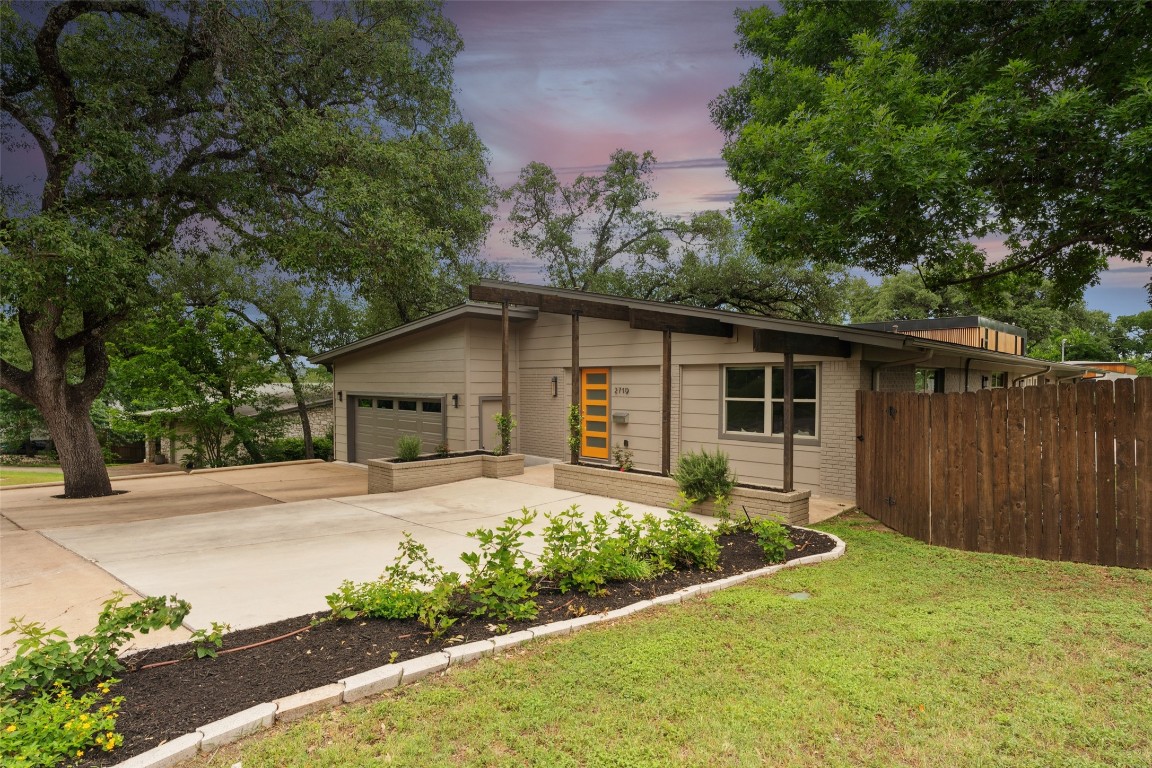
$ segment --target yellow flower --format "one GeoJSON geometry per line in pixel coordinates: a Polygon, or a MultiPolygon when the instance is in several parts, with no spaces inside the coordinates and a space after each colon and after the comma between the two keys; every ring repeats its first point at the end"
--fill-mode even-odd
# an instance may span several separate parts
{"type": "Polygon", "coordinates": [[[115,733],[110,731],[106,733],[106,738],[111,739],[115,739],[115,733]]]}
{"type": "Polygon", "coordinates": [[[18,729],[17,728],[14,724],[12,725],[7,726],[6,731],[10,733],[15,731],[18,729]]]}
{"type": "Polygon", "coordinates": [[[84,751],[82,750],[78,750],[76,754],[76,758],[83,757],[84,753],[84,751]]]}
{"type": "Polygon", "coordinates": [[[64,725],[64,729],[66,730],[70,730],[73,724],[72,721],[67,721],[64,725]]]}

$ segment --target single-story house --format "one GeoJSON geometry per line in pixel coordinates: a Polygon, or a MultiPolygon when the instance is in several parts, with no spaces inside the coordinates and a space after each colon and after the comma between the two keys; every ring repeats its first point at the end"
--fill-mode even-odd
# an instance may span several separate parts
{"type": "Polygon", "coordinates": [[[724,451],[741,481],[849,501],[855,499],[856,390],[914,391],[932,371],[930,391],[960,391],[1081,377],[1083,368],[884,330],[804,322],[485,279],[471,288],[469,302],[310,358],[334,372],[334,458],[356,463],[394,455],[395,438],[404,433],[421,435],[424,451],[493,449],[496,445],[495,415],[501,411],[503,397],[517,424],[512,441],[513,451],[559,459],[570,459],[567,422],[570,403],[579,404],[582,429],[580,461],[611,463],[615,447],[631,450],[636,468],[668,473],[681,453],[703,449],[724,451]]]}
{"type": "MultiPolygon", "coordinates": [[[[158,464],[172,463],[183,466],[194,456],[196,445],[195,430],[182,418],[180,408],[160,409],[137,412],[135,416],[146,419],[158,415],[163,416],[164,428],[163,433],[144,440],[141,450],[141,460],[158,464]]],[[[286,383],[275,383],[254,387],[255,397],[260,399],[260,407],[244,404],[236,409],[236,415],[242,417],[262,416],[279,437],[303,437],[303,426],[292,386],[286,383]]],[[[320,384],[310,382],[305,384],[307,413],[313,439],[325,436],[331,430],[334,413],[331,386],[327,383],[320,384]]]]}

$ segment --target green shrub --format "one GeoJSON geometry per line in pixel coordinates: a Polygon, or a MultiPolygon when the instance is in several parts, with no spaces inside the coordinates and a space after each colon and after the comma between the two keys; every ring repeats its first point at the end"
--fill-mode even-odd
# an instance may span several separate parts
{"type": "Polygon", "coordinates": [[[410,533],[405,532],[398,547],[399,552],[391,565],[387,567],[378,580],[357,584],[345,580],[336,592],[326,597],[333,618],[354,618],[362,616],[387,619],[404,619],[418,617],[428,594],[419,587],[436,587],[448,578],[457,576],[446,572],[442,567],[435,563],[426,547],[413,539],[410,533]]]}
{"type": "Polygon", "coordinates": [[[698,453],[692,452],[681,455],[673,476],[681,492],[687,496],[701,501],[720,496],[729,496],[736,483],[735,475],[731,472],[727,455],[720,451],[709,453],[705,448],[698,453]]]}
{"type": "Polygon", "coordinates": [[[660,519],[651,514],[645,515],[642,521],[644,532],[641,542],[642,550],[657,570],[664,571],[679,567],[695,567],[705,570],[716,570],[719,566],[720,549],[714,533],[697,521],[680,510],[670,510],[667,519],[660,519]]]}
{"type": "Polygon", "coordinates": [[[461,611],[459,604],[462,592],[459,575],[455,573],[448,573],[436,583],[434,588],[423,596],[417,617],[419,622],[429,629],[430,633],[429,641],[440,638],[459,620],[455,614],[461,611]]]}
{"type": "Polygon", "coordinates": [[[493,416],[496,424],[499,446],[492,452],[497,455],[506,455],[510,453],[512,431],[517,425],[516,420],[509,414],[498,413],[493,416]]]}
{"type": "Polygon", "coordinates": [[[579,406],[575,404],[570,404],[568,414],[568,446],[571,454],[575,456],[579,456],[581,446],[582,428],[582,420],[579,406]]]}
{"type": "Polygon", "coordinates": [[[750,527],[764,553],[767,562],[772,563],[784,562],[788,551],[792,546],[792,542],[787,530],[784,526],[775,521],[766,519],[758,519],[750,523],[750,527]]]}
{"type": "Polygon", "coordinates": [[[111,752],[123,743],[123,737],[115,732],[116,718],[124,697],[108,698],[110,687],[117,680],[107,680],[78,698],[59,681],[49,689],[22,699],[7,697],[0,701],[0,762],[7,768],[46,768],[76,761],[92,750],[111,752]]]}
{"type": "Polygon", "coordinates": [[[396,450],[397,458],[402,461],[412,461],[418,458],[421,452],[421,440],[419,436],[415,435],[401,435],[396,440],[396,450]]]}
{"type": "Polygon", "coordinates": [[[650,577],[653,569],[640,556],[636,536],[632,535],[631,516],[626,514],[621,503],[611,513],[618,523],[624,523],[625,535],[618,534],[619,525],[614,526],[606,516],[598,512],[594,514],[591,525],[585,522],[576,504],[559,513],[545,515],[550,522],[543,534],[545,545],[540,564],[542,577],[554,582],[563,594],[573,589],[592,595],[601,594],[606,582],[615,580],[642,579],[650,577]]]}
{"type": "Polygon", "coordinates": [[[15,656],[0,668],[0,689],[9,694],[31,691],[43,691],[58,682],[70,690],[80,689],[124,669],[117,656],[119,649],[138,633],[144,634],[163,627],[174,629],[181,624],[191,607],[187,602],[171,596],[150,597],[121,606],[126,594],[118,592],[104,604],[97,625],[92,632],[69,641],[65,633],[57,628],[48,629],[41,623],[13,619],[10,628],[2,634],[18,633],[21,637],[15,641],[15,656]]]}
{"type": "Polygon", "coordinates": [[[479,542],[481,553],[463,553],[460,558],[469,568],[466,587],[468,598],[473,606],[472,615],[499,621],[532,619],[538,614],[538,607],[534,599],[537,593],[533,590],[532,563],[523,552],[522,540],[534,534],[526,528],[534,521],[537,513],[524,507],[520,517],[510,517],[494,531],[489,529],[478,529],[467,534],[479,542]]]}
{"type": "Polygon", "coordinates": [[[626,472],[630,471],[634,468],[633,451],[617,443],[613,448],[613,460],[620,470],[626,472]]]}

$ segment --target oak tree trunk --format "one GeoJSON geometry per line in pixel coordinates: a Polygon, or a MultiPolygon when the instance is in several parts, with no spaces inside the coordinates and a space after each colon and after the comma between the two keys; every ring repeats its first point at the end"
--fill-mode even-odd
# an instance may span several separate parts
{"type": "Polygon", "coordinates": [[[31,370],[24,370],[0,360],[3,387],[35,406],[43,417],[59,457],[65,485],[64,497],[81,498],[104,496],[113,494],[98,437],[90,416],[91,405],[102,390],[106,381],[109,364],[101,325],[93,318],[85,316],[83,330],[67,338],[59,338],[55,332],[61,326],[62,313],[59,308],[49,303],[36,312],[21,310],[18,314],[19,325],[32,359],[31,370]],[[69,360],[77,353],[82,355],[82,378],[77,382],[68,381],[69,360]]]}

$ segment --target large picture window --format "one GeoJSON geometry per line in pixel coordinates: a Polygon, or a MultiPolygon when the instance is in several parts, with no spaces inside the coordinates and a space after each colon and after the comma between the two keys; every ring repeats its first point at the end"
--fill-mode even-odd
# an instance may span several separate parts
{"type": "MultiPolygon", "coordinates": [[[[782,365],[752,367],[734,366],[724,368],[723,423],[725,433],[784,436],[784,370],[782,365]]],[[[793,435],[800,437],[818,437],[818,386],[816,366],[794,366],[793,371],[793,435]]]]}

